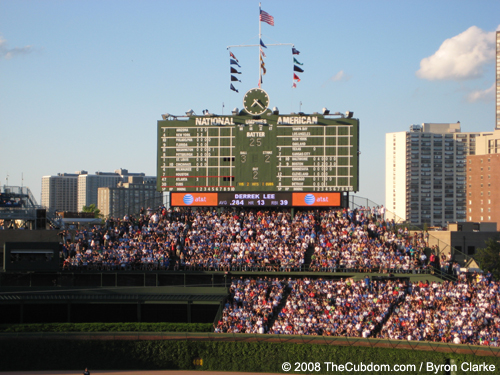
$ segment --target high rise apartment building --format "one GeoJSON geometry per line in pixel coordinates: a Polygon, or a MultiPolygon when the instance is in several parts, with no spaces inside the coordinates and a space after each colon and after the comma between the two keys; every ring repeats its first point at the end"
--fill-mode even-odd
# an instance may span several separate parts
{"type": "Polygon", "coordinates": [[[449,222],[466,221],[466,155],[474,155],[476,151],[476,140],[483,133],[462,133],[460,123],[425,123],[421,125],[412,125],[409,132],[386,133],[386,210],[394,213],[398,219],[409,222],[416,225],[443,226],[449,222]]]}
{"type": "Polygon", "coordinates": [[[476,154],[467,156],[467,176],[466,180],[467,188],[467,200],[466,209],[467,221],[478,222],[496,222],[498,227],[500,224],[500,129],[490,133],[484,133],[484,136],[478,139],[476,154]]]}
{"type": "Polygon", "coordinates": [[[92,204],[98,205],[98,189],[104,187],[116,188],[120,183],[129,182],[129,178],[138,178],[149,183],[151,181],[156,181],[156,177],[151,177],[147,176],[143,173],[129,173],[127,169],[118,169],[113,172],[97,172],[93,175],[84,170],[75,172],[74,174],[64,173],[59,173],[55,176],[46,176],[42,177],[42,199],[41,204],[46,207],[49,213],[53,213],[56,211],[61,211],[80,212],[84,206],[88,206],[92,204]]]}
{"type": "Polygon", "coordinates": [[[59,173],[57,175],[51,176],[43,176],[42,179],[41,205],[46,207],[46,208],[49,213],[53,213],[56,211],[66,211],[77,212],[77,187],[79,174],[59,173]]]}
{"type": "Polygon", "coordinates": [[[119,182],[116,187],[103,187],[98,189],[98,207],[101,213],[106,217],[122,217],[125,215],[136,214],[140,212],[141,208],[156,208],[163,204],[163,194],[156,191],[156,177],[139,177],[128,176],[128,182],[119,182]]]}
{"type": "Polygon", "coordinates": [[[98,203],[98,188],[105,187],[116,187],[119,182],[128,182],[128,176],[145,177],[145,173],[129,173],[127,169],[118,169],[113,172],[97,172],[94,174],[89,174],[85,171],[81,172],[78,178],[78,199],[77,203],[78,211],[81,211],[83,207],[93,204],[97,207],[98,203]]]}

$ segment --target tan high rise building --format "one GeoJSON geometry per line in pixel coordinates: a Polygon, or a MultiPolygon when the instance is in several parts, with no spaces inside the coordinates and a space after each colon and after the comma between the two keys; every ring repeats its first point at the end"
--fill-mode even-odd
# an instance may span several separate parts
{"type": "Polygon", "coordinates": [[[409,132],[386,133],[386,208],[388,212],[394,213],[397,219],[409,222],[416,225],[443,226],[450,222],[465,221],[466,217],[466,156],[476,152],[476,138],[480,137],[482,133],[462,133],[460,123],[425,123],[421,125],[412,125],[409,132]]]}
{"type": "Polygon", "coordinates": [[[126,215],[136,214],[140,212],[141,208],[147,209],[148,208],[156,209],[163,204],[163,194],[156,191],[156,177],[133,177],[129,176],[127,182],[119,182],[116,187],[103,187],[98,189],[98,207],[101,213],[106,217],[122,217],[126,215]]]}
{"type": "Polygon", "coordinates": [[[77,187],[79,174],[59,173],[57,175],[51,176],[42,176],[42,182],[41,205],[45,207],[49,213],[53,213],[56,211],[66,211],[77,212],[77,187]]]}

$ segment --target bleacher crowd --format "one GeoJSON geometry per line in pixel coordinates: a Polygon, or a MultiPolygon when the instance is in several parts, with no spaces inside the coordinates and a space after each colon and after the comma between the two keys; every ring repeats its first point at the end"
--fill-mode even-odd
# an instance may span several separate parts
{"type": "Polygon", "coordinates": [[[415,283],[394,279],[372,281],[368,277],[363,280],[342,279],[336,280],[301,278],[290,278],[286,280],[269,280],[242,278],[232,282],[229,298],[221,318],[215,328],[215,332],[234,333],[259,333],[361,337],[373,337],[401,340],[443,342],[442,343],[499,346],[500,339],[500,283],[480,275],[469,281],[435,283],[421,282],[415,283]],[[285,296],[287,288],[290,295],[285,296]]]}
{"type": "Polygon", "coordinates": [[[87,269],[104,270],[189,270],[298,271],[302,270],[332,272],[355,270],[365,272],[424,272],[437,264],[436,259],[428,259],[424,250],[426,242],[422,233],[411,236],[407,230],[400,228],[396,229],[390,221],[385,221],[362,210],[341,209],[321,211],[298,211],[292,218],[288,210],[273,210],[219,211],[204,209],[169,209],[162,207],[158,210],[143,210],[140,215],[108,219],[105,225],[79,230],[74,233],[67,231],[61,233],[64,242],[63,253],[63,270],[87,269]],[[310,262],[304,262],[309,250],[310,262]]]}
{"type": "Polygon", "coordinates": [[[461,274],[458,282],[428,283],[414,283],[393,279],[379,280],[342,278],[342,271],[395,273],[399,274],[426,272],[434,269],[459,274],[458,265],[443,255],[440,259],[436,248],[429,252],[426,233],[409,231],[383,219],[383,214],[366,210],[335,209],[297,211],[293,218],[288,210],[265,210],[220,211],[209,209],[169,209],[162,207],[157,210],[143,210],[139,215],[108,219],[104,225],[74,232],[63,231],[63,270],[172,270],[255,271],[304,271],[338,273],[335,279],[300,277],[286,279],[241,277],[232,281],[229,298],[214,332],[292,334],[382,338],[498,346],[500,339],[500,284],[483,275],[468,281],[461,274]]]}

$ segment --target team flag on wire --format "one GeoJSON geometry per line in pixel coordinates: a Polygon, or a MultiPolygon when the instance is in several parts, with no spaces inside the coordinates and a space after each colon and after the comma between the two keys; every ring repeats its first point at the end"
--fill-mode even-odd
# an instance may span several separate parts
{"type": "Polygon", "coordinates": [[[235,68],[231,67],[230,68],[230,72],[234,74],[241,74],[241,72],[238,72],[235,68]]]}
{"type": "Polygon", "coordinates": [[[239,91],[232,85],[234,84],[230,84],[230,89],[238,93],[239,91]]]}
{"type": "Polygon", "coordinates": [[[241,82],[238,78],[232,75],[231,76],[231,81],[234,82],[234,81],[241,82]]]}
{"type": "Polygon", "coordinates": [[[241,67],[236,60],[232,59],[230,59],[230,64],[232,65],[236,65],[241,68],[241,67]]]}
{"type": "Polygon", "coordinates": [[[261,38],[260,40],[260,44],[262,47],[267,48],[267,47],[263,42],[261,38]]]}
{"type": "Polygon", "coordinates": [[[265,58],[266,56],[263,50],[261,50],[263,49],[259,47],[260,49],[261,56],[265,58]]]}
{"type": "Polygon", "coordinates": [[[260,10],[260,21],[263,22],[264,22],[272,26],[274,26],[274,17],[269,14],[266,12],[262,10],[260,10]]]}
{"type": "Polygon", "coordinates": [[[296,82],[300,82],[300,78],[294,73],[294,78],[293,79],[298,81],[296,82]]]}
{"type": "Polygon", "coordinates": [[[294,66],[294,71],[302,73],[303,72],[305,71],[299,67],[295,65],[294,66]]]}
{"type": "Polygon", "coordinates": [[[292,50],[292,54],[295,55],[295,54],[298,55],[300,54],[300,51],[299,51],[295,48],[293,46],[292,50]]]}
{"type": "Polygon", "coordinates": [[[300,63],[295,57],[294,59],[294,63],[295,63],[302,66],[303,64],[304,63],[300,63]]]}
{"type": "Polygon", "coordinates": [[[230,52],[230,57],[233,58],[236,62],[240,62],[239,61],[231,51],[230,52]]]}

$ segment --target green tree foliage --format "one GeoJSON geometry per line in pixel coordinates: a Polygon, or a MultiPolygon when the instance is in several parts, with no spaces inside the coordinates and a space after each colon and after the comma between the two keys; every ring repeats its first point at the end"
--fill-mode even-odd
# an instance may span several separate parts
{"type": "Polygon", "coordinates": [[[486,242],[486,247],[477,249],[476,255],[473,257],[478,261],[481,268],[485,271],[491,272],[493,276],[496,280],[500,280],[500,245],[498,236],[493,238],[489,238],[486,242]]]}
{"type": "Polygon", "coordinates": [[[82,212],[90,213],[94,213],[94,217],[97,218],[102,218],[103,216],[100,212],[100,210],[94,205],[96,204],[90,204],[92,205],[82,207],[82,212]]]}

